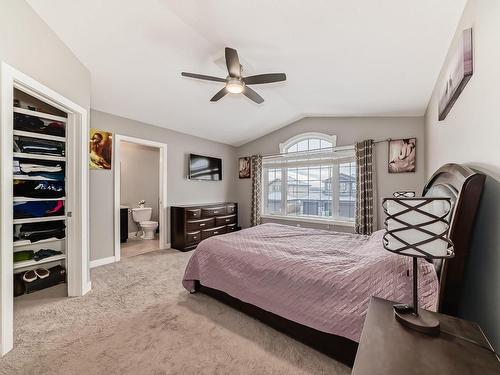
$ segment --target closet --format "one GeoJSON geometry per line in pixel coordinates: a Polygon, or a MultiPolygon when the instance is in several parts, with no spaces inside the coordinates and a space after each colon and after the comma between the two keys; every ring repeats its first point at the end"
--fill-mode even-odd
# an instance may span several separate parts
{"type": "Polygon", "coordinates": [[[72,215],[67,206],[67,196],[70,174],[66,174],[68,151],[68,114],[18,89],[15,89],[13,107],[13,191],[13,254],[14,296],[31,293],[63,283],[67,281],[67,270],[68,253],[67,234],[71,229],[66,219],[72,215]]]}

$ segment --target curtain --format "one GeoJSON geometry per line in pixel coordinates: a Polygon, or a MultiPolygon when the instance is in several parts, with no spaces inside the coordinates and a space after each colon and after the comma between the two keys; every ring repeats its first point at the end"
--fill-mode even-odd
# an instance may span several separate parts
{"type": "Polygon", "coordinates": [[[261,224],[261,211],[262,189],[262,156],[258,155],[253,155],[251,158],[252,191],[251,206],[251,220],[250,222],[252,227],[261,224]]]}
{"type": "Polygon", "coordinates": [[[355,227],[356,233],[369,235],[373,232],[376,225],[376,211],[375,202],[377,201],[376,194],[376,188],[374,158],[374,140],[366,140],[361,142],[356,143],[355,147],[356,165],[357,165],[356,192],[357,196],[356,203],[355,227]]]}

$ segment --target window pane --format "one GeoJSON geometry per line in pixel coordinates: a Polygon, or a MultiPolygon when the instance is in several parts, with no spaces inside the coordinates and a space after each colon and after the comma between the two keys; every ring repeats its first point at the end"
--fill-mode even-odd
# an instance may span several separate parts
{"type": "Polygon", "coordinates": [[[310,167],[309,170],[309,180],[319,180],[320,178],[320,167],[310,167]]]}
{"type": "MultiPolygon", "coordinates": [[[[354,220],[356,196],[356,165],[354,161],[337,164],[331,162],[298,158],[297,161],[289,158],[287,162],[297,163],[295,168],[278,168],[266,169],[264,176],[264,213],[297,216],[312,216],[343,220],[354,220]],[[282,201],[286,195],[286,202],[282,201]]],[[[285,152],[304,152],[333,147],[332,142],[318,138],[302,138],[285,148],[285,152]]],[[[354,159],[354,152],[351,157],[354,159]]]]}
{"type": "Polygon", "coordinates": [[[297,143],[298,151],[307,151],[308,149],[308,140],[304,140],[297,143]]]}
{"type": "Polygon", "coordinates": [[[281,185],[282,187],[281,178],[281,169],[267,169],[264,174],[264,179],[263,183],[265,203],[264,210],[264,214],[281,214],[281,204],[282,196],[281,185]]]}
{"type": "Polygon", "coordinates": [[[320,140],[320,148],[322,149],[326,148],[330,148],[332,147],[332,143],[324,140],[320,140]]]}
{"type": "Polygon", "coordinates": [[[298,168],[297,171],[297,179],[300,181],[307,181],[308,179],[308,168],[298,168]]]}
{"type": "Polygon", "coordinates": [[[310,140],[309,138],[309,150],[315,150],[320,149],[320,139],[311,138],[310,140]]]}

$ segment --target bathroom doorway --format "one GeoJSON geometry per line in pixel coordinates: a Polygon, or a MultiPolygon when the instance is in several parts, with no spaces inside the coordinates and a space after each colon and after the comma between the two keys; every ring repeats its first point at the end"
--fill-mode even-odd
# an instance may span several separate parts
{"type": "Polygon", "coordinates": [[[119,261],[123,257],[128,257],[170,247],[166,244],[166,171],[166,144],[120,135],[115,135],[115,155],[116,167],[114,172],[115,188],[115,221],[114,225],[115,235],[115,261],[119,261]]]}

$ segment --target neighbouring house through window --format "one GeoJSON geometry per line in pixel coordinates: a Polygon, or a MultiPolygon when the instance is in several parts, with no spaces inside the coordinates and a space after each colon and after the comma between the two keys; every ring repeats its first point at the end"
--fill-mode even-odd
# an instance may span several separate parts
{"type": "Polygon", "coordinates": [[[319,219],[354,223],[356,200],[356,168],[354,148],[350,146],[346,147],[336,147],[336,137],[320,133],[306,133],[292,138],[280,145],[281,155],[263,157],[262,181],[263,193],[263,215],[282,217],[293,219],[319,219]]]}

